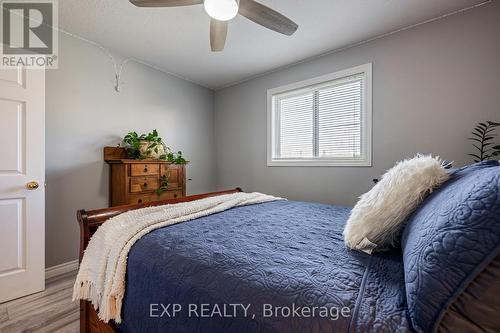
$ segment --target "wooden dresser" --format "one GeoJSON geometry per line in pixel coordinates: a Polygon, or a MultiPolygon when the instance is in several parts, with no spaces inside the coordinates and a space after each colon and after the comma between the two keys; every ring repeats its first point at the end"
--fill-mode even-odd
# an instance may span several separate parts
{"type": "Polygon", "coordinates": [[[104,159],[110,166],[110,192],[109,202],[110,206],[115,206],[131,204],[144,203],[161,200],[179,198],[186,196],[185,165],[177,165],[167,161],[151,160],[139,160],[127,159],[123,148],[115,147],[104,147],[104,159]],[[168,185],[164,188],[158,191],[161,186],[165,184],[165,180],[168,185]]]}

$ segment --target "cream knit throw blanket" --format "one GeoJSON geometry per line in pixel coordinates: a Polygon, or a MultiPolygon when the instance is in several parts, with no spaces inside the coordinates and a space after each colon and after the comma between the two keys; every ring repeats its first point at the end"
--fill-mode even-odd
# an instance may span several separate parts
{"type": "Polygon", "coordinates": [[[98,312],[99,318],[105,322],[112,320],[121,323],[121,309],[125,288],[125,281],[126,267],[128,254],[133,244],[143,236],[156,229],[220,212],[234,207],[274,201],[283,199],[255,192],[256,193],[237,193],[217,196],[189,202],[144,208],[130,211],[111,218],[99,228],[92,237],[85,251],[73,289],[73,300],[90,300],[98,312]]]}

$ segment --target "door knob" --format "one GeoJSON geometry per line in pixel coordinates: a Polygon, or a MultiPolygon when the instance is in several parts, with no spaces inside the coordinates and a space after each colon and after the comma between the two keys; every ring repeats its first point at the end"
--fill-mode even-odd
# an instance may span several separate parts
{"type": "Polygon", "coordinates": [[[29,190],[37,190],[35,189],[39,188],[39,186],[38,182],[34,181],[33,181],[26,183],[26,188],[29,190]]]}

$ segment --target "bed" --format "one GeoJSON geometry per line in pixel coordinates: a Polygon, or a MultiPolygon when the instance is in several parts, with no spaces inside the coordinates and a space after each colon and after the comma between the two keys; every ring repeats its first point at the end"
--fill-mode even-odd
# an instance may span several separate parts
{"type": "MultiPolygon", "coordinates": [[[[401,252],[396,251],[373,256],[348,250],[343,244],[342,229],[351,208],[323,204],[289,201],[277,201],[235,208],[216,214],[153,231],[142,238],[133,246],[128,259],[126,283],[127,289],[123,306],[123,322],[119,325],[101,323],[89,302],[81,301],[81,332],[293,332],[369,332],[375,327],[380,331],[411,332],[411,325],[408,318],[404,291],[401,252]]],[[[89,235],[103,220],[137,206],[125,206],[90,212],[80,211],[79,218],[83,233],[89,235]]],[[[187,201],[207,196],[233,192],[226,191],[181,199],[187,201]]],[[[87,245],[84,239],[82,249],[87,245]]]]}
{"type": "MultiPolygon", "coordinates": [[[[371,255],[347,249],[343,242],[342,231],[351,208],[323,204],[291,201],[276,201],[234,208],[215,214],[152,231],[135,243],[128,256],[125,293],[121,324],[101,322],[89,301],[81,301],[81,332],[314,332],[438,332],[437,323],[446,319],[449,328],[457,324],[455,302],[472,282],[476,283],[476,295],[484,296],[498,289],[498,271],[488,272],[493,278],[481,289],[480,273],[494,268],[499,263],[500,239],[500,168],[497,164],[482,175],[474,174],[477,170],[454,171],[455,175],[450,184],[427,199],[426,207],[416,212],[410,220],[403,236],[402,248],[371,255]],[[460,248],[462,243],[469,247],[476,242],[473,252],[443,251],[439,246],[460,248]],[[442,223],[449,223],[458,217],[461,224],[453,230],[443,228],[442,223]],[[477,220],[471,224],[464,223],[471,215],[477,220]],[[450,242],[450,233],[459,235],[450,242]],[[437,258],[435,250],[446,255],[437,258]],[[463,196],[456,189],[465,189],[463,196]],[[464,217],[464,207],[470,211],[464,217]],[[441,266],[440,260],[446,262],[446,267],[441,266]],[[464,242],[463,231],[468,235],[464,242]],[[479,186],[482,178],[485,185],[479,186]]],[[[81,256],[93,232],[109,218],[129,210],[154,205],[187,201],[241,191],[236,189],[140,205],[116,207],[93,211],[78,211],[81,230],[81,256]]],[[[490,299],[491,307],[485,307],[494,313],[500,309],[499,301],[490,299]]],[[[497,319],[490,327],[499,327],[497,319]]]]}

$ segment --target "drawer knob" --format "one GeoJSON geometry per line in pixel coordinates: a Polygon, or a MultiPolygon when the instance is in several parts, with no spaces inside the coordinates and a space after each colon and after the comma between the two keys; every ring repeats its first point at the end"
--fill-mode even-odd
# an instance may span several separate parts
{"type": "Polygon", "coordinates": [[[177,194],[174,194],[174,198],[177,198],[177,194]]]}
{"type": "Polygon", "coordinates": [[[144,172],[148,172],[148,169],[146,165],[144,168],[144,172]]]}
{"type": "Polygon", "coordinates": [[[149,187],[148,186],[148,183],[144,183],[143,186],[145,188],[149,187]]]}
{"type": "Polygon", "coordinates": [[[142,203],[142,199],[138,199],[138,203],[142,203]]]}

